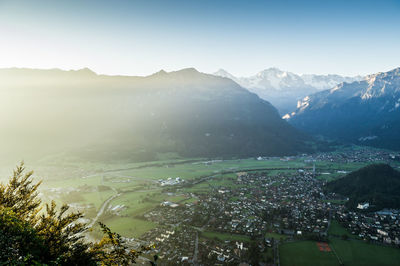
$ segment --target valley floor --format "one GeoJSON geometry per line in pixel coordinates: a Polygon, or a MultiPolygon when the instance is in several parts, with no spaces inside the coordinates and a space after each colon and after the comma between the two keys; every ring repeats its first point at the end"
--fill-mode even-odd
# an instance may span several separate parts
{"type": "Polygon", "coordinates": [[[53,200],[59,204],[67,203],[75,210],[80,210],[87,214],[85,218],[94,228],[90,238],[95,239],[100,237],[96,222],[101,221],[120,234],[134,247],[144,243],[156,243],[156,252],[160,255],[161,263],[183,263],[187,261],[197,264],[250,262],[255,257],[266,263],[286,265],[339,265],[340,261],[347,265],[395,265],[400,259],[400,250],[392,247],[369,244],[355,238],[335,220],[335,212],[343,210],[345,201],[340,198],[319,197],[324,183],[342,176],[349,172],[375,162],[385,162],[399,168],[400,163],[392,160],[392,153],[384,150],[355,147],[327,153],[277,158],[257,158],[226,160],[187,159],[140,163],[102,163],[88,162],[62,156],[48,158],[35,165],[26,165],[36,171],[36,175],[44,180],[41,193],[45,202],[53,200]],[[320,251],[318,243],[327,241],[331,251],[320,251]],[[344,240],[336,235],[348,234],[348,240],[344,240]],[[323,239],[310,240],[317,235],[324,235],[323,239]]]}

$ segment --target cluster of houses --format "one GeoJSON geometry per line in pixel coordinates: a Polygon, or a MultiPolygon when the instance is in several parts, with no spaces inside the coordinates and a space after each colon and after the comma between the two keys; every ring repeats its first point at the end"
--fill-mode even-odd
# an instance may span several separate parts
{"type": "Polygon", "coordinates": [[[151,239],[155,246],[153,253],[157,254],[164,265],[191,265],[194,257],[196,237],[197,231],[191,227],[182,225],[180,226],[160,226],[148,232],[141,236],[141,240],[142,239],[146,241],[151,239]]]}
{"type": "Polygon", "coordinates": [[[162,179],[158,180],[158,182],[160,185],[161,186],[171,186],[180,184],[184,182],[184,180],[179,177],[171,178],[171,177],[166,179],[162,179]]]}
{"type": "Polygon", "coordinates": [[[107,211],[108,211],[114,214],[115,215],[120,215],[121,211],[122,211],[127,208],[126,207],[124,204],[119,204],[115,206],[114,206],[110,204],[107,209],[107,211]]]}
{"type": "Polygon", "coordinates": [[[201,230],[194,227],[181,224],[177,225],[164,225],[154,229],[141,236],[142,242],[152,238],[155,246],[153,252],[157,253],[164,264],[169,265],[191,265],[195,264],[202,265],[211,265],[220,264],[237,265],[245,260],[246,255],[248,255],[249,246],[247,242],[232,240],[219,241],[212,238],[202,236],[201,230]]]}
{"type": "Polygon", "coordinates": [[[234,240],[217,241],[209,238],[201,237],[199,241],[199,255],[198,262],[200,262],[204,265],[213,265],[217,264],[226,265],[238,265],[242,262],[245,262],[247,257],[249,256],[249,246],[247,242],[245,242],[234,240]]]}
{"type": "Polygon", "coordinates": [[[358,147],[357,149],[351,148],[345,149],[341,151],[333,152],[319,153],[313,156],[313,160],[323,161],[343,163],[362,162],[368,162],[373,163],[378,161],[383,162],[388,162],[396,160],[400,158],[399,153],[391,152],[389,151],[376,149],[368,147],[358,147]]]}
{"type": "Polygon", "coordinates": [[[367,213],[363,212],[354,212],[345,210],[343,211],[338,211],[336,214],[336,219],[354,235],[363,240],[381,243],[400,247],[400,210],[384,210],[376,212],[367,213]]]}
{"type": "Polygon", "coordinates": [[[208,199],[204,199],[202,203],[207,212],[212,214],[216,219],[211,220],[207,226],[210,230],[224,232],[249,235],[259,235],[267,230],[271,232],[282,233],[288,235],[302,235],[306,233],[325,234],[329,224],[329,218],[330,212],[337,206],[332,206],[329,202],[323,200],[322,187],[322,182],[313,178],[312,173],[304,171],[299,173],[280,175],[271,177],[264,174],[253,174],[241,175],[239,180],[235,181],[236,189],[226,189],[227,193],[219,193],[213,196],[211,194],[208,199]]]}
{"type": "MultiPolygon", "coordinates": [[[[346,199],[334,194],[325,195],[323,191],[324,181],[315,178],[315,169],[298,170],[271,175],[267,172],[242,172],[228,182],[214,184],[211,179],[219,177],[205,177],[184,182],[180,177],[159,180],[160,186],[168,186],[162,191],[184,194],[189,198],[195,198],[197,201],[184,201],[179,204],[167,201],[143,215],[143,219],[157,223],[157,227],[142,235],[139,241],[151,241],[155,243],[157,253],[166,265],[237,265],[244,262],[251,262],[251,244],[256,240],[258,251],[263,252],[267,249],[276,249],[276,242],[294,239],[322,239],[326,237],[332,219],[336,219],[351,233],[364,240],[400,246],[400,213],[392,210],[372,213],[365,212],[370,205],[366,202],[359,205],[360,212],[350,212],[343,204],[346,199]],[[208,183],[207,191],[185,190],[186,187],[195,186],[200,183],[208,183]]],[[[357,150],[352,149],[334,153],[325,153],[309,156],[309,161],[314,162],[320,160],[325,161],[349,163],[349,162],[388,161],[393,160],[393,155],[385,151],[361,148],[357,150]]],[[[265,160],[261,157],[256,160],[265,160]]]]}
{"type": "MultiPolygon", "coordinates": [[[[163,258],[176,263],[182,263],[182,259],[187,258],[190,263],[195,253],[193,246],[198,232],[213,232],[230,236],[242,236],[255,239],[263,239],[260,251],[271,242],[270,237],[264,237],[272,234],[286,238],[303,238],[309,235],[326,235],[329,224],[331,212],[342,210],[340,205],[331,205],[322,192],[323,182],[314,178],[311,171],[295,171],[291,174],[286,173],[270,176],[266,173],[239,173],[237,177],[223,186],[213,186],[211,181],[209,192],[196,194],[198,201],[194,203],[180,204],[172,204],[165,202],[158,207],[145,214],[143,218],[160,224],[161,229],[157,228],[144,235],[142,239],[156,239],[156,245],[170,247],[165,250],[160,250],[163,258]],[[184,231],[188,237],[180,236],[184,231]],[[186,228],[180,232],[177,228],[186,228]],[[174,235],[167,233],[173,231],[174,235]]],[[[202,236],[198,237],[198,255],[197,259],[206,265],[218,263],[239,264],[249,254],[248,242],[229,240],[224,241],[202,236]]]]}

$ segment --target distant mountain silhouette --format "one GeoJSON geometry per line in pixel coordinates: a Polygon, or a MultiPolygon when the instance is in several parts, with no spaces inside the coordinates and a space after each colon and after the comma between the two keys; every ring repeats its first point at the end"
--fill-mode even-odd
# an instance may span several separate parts
{"type": "Polygon", "coordinates": [[[199,72],[192,68],[167,73],[163,70],[147,77],[114,76],[98,75],[88,69],[74,71],[18,69],[0,69],[1,105],[2,113],[8,115],[2,120],[0,135],[3,152],[10,155],[10,150],[20,156],[29,153],[38,156],[43,153],[75,150],[88,158],[147,160],[154,159],[157,153],[174,152],[186,157],[197,156],[242,156],[265,155],[286,155],[308,150],[304,143],[307,137],[281,119],[275,108],[269,103],[244,89],[231,80],[199,72]]]}

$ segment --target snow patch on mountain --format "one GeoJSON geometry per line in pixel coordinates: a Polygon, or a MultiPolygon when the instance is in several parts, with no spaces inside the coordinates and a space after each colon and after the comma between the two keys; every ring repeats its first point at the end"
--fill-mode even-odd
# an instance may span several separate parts
{"type": "Polygon", "coordinates": [[[348,83],[350,82],[362,80],[362,76],[350,77],[345,77],[331,74],[327,75],[320,75],[306,74],[300,75],[287,71],[283,71],[277,68],[269,68],[248,77],[236,77],[225,70],[221,69],[214,73],[214,75],[232,79],[241,86],[256,94],[263,99],[271,102],[278,109],[281,114],[285,114],[294,111],[298,102],[302,100],[305,96],[324,90],[332,88],[344,82],[348,83]]]}
{"type": "Polygon", "coordinates": [[[368,136],[364,137],[360,137],[358,140],[363,142],[366,141],[373,140],[378,138],[378,136],[368,136]]]}
{"type": "Polygon", "coordinates": [[[304,74],[300,75],[287,71],[283,71],[277,68],[268,68],[252,76],[246,77],[236,77],[225,70],[221,69],[214,73],[213,74],[218,76],[230,78],[238,83],[243,87],[248,88],[255,88],[268,90],[272,89],[277,90],[287,90],[285,89],[295,90],[299,88],[309,88],[310,91],[319,91],[329,89],[343,82],[349,83],[362,80],[362,76],[349,77],[331,74],[325,75],[304,74]]]}

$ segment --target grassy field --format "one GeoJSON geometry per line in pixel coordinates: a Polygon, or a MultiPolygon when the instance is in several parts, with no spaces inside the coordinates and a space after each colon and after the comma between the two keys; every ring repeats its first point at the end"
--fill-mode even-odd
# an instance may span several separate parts
{"type": "MultiPolygon", "coordinates": [[[[139,237],[146,232],[156,227],[156,224],[145,220],[128,217],[119,217],[117,216],[104,221],[111,230],[119,233],[123,232],[122,236],[126,237],[135,238],[139,237]]],[[[98,229],[99,228],[95,228],[94,233],[95,238],[100,236],[98,229]]]]}
{"type": "Polygon", "coordinates": [[[333,252],[321,252],[318,248],[316,242],[312,241],[303,241],[297,242],[287,243],[280,245],[279,249],[280,255],[280,261],[282,266],[311,266],[309,265],[318,266],[335,266],[339,265],[339,263],[333,252]]]}
{"type": "Polygon", "coordinates": [[[271,170],[267,171],[267,175],[270,176],[277,176],[278,174],[287,173],[294,173],[298,171],[296,170],[290,170],[292,169],[286,170],[287,169],[283,170],[271,170]]]}
{"type": "Polygon", "coordinates": [[[350,240],[345,240],[335,237],[330,237],[330,244],[334,249],[341,260],[346,265],[366,265],[364,266],[372,265],[400,265],[400,250],[396,248],[371,244],[359,240],[357,236],[351,234],[335,220],[333,220],[328,231],[329,235],[347,235],[350,240]]]}
{"type": "Polygon", "coordinates": [[[331,239],[331,245],[335,250],[337,254],[345,265],[363,266],[390,265],[400,265],[400,250],[397,248],[382,246],[371,244],[366,243],[359,240],[349,240],[331,239]]]}
{"type": "MultiPolygon", "coordinates": [[[[365,266],[388,265],[400,265],[400,250],[397,248],[390,247],[371,244],[358,240],[356,236],[352,235],[336,221],[332,221],[329,231],[330,236],[329,241],[330,247],[334,250],[341,261],[345,265],[365,266]],[[349,236],[349,240],[343,240],[337,237],[333,237],[332,235],[344,235],[342,234],[349,236]]],[[[291,265],[289,266],[324,265],[339,265],[339,260],[334,256],[334,252],[323,252],[319,251],[315,241],[298,241],[300,242],[285,243],[280,246],[280,258],[282,266],[291,265]]]]}
{"type": "MultiPolygon", "coordinates": [[[[329,244],[336,252],[338,256],[345,265],[359,266],[396,265],[400,265],[400,253],[399,249],[395,248],[370,244],[357,240],[346,240],[334,239],[332,238],[329,244]]],[[[280,260],[282,266],[297,266],[320,265],[339,265],[339,261],[335,256],[333,252],[322,252],[318,250],[316,242],[312,241],[300,241],[302,242],[287,243],[280,245],[280,260]]]]}
{"type": "Polygon", "coordinates": [[[192,204],[197,202],[199,200],[196,198],[189,198],[187,199],[182,201],[181,203],[184,204],[192,204]]]}
{"type": "Polygon", "coordinates": [[[226,233],[222,233],[209,231],[206,231],[201,233],[201,237],[212,239],[216,238],[222,241],[230,240],[237,241],[242,241],[246,242],[250,241],[250,237],[249,236],[233,234],[226,233]]]}
{"type": "Polygon", "coordinates": [[[122,195],[111,201],[111,206],[121,205],[125,206],[124,210],[119,214],[126,216],[133,217],[141,215],[150,210],[160,205],[161,202],[166,201],[178,202],[183,200],[186,197],[169,196],[165,194],[161,193],[159,189],[154,190],[140,191],[127,193],[122,195]]]}
{"type": "Polygon", "coordinates": [[[353,235],[345,228],[341,225],[335,220],[332,220],[328,231],[329,235],[334,235],[339,236],[346,235],[347,237],[355,239],[358,238],[357,236],[353,235]]]}

